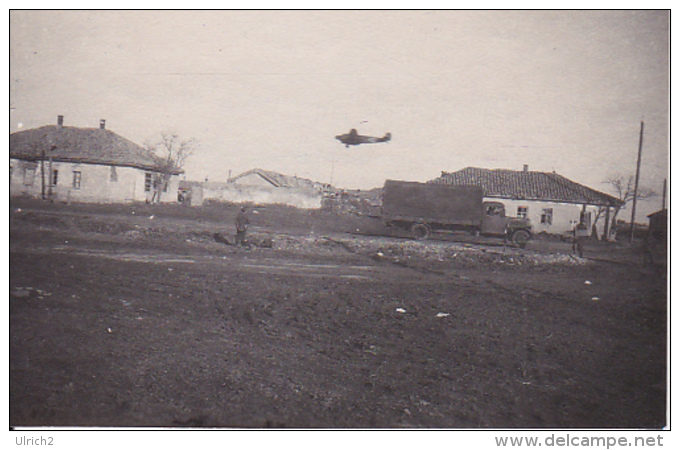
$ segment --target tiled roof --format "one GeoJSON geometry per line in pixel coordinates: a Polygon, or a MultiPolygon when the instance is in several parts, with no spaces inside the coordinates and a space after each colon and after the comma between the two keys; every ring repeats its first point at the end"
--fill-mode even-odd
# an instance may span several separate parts
{"type": "Polygon", "coordinates": [[[161,171],[164,163],[163,159],[146,149],[125,138],[109,130],[97,128],[85,128],[49,125],[34,129],[26,130],[10,134],[10,157],[19,159],[32,160],[40,160],[43,156],[43,151],[55,161],[102,164],[140,168],[144,170],[161,171]]]}
{"type": "Polygon", "coordinates": [[[314,181],[294,176],[284,175],[276,172],[255,168],[239,175],[231,179],[232,182],[244,177],[254,174],[258,175],[275,187],[280,187],[293,188],[302,187],[313,188],[319,184],[314,181]]]}
{"type": "Polygon", "coordinates": [[[616,198],[574,182],[555,173],[551,173],[531,171],[516,171],[501,169],[488,169],[470,167],[454,172],[442,172],[442,176],[429,182],[431,183],[455,185],[470,185],[481,186],[485,192],[485,196],[510,199],[521,199],[596,205],[601,206],[622,206],[622,202],[616,198]]]}

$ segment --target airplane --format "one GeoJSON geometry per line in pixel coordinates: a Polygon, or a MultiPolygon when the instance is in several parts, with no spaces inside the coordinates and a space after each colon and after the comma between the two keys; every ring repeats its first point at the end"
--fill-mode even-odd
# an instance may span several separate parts
{"type": "Polygon", "coordinates": [[[350,133],[336,136],[335,138],[341,142],[345,144],[346,148],[352,145],[356,146],[357,145],[369,143],[376,143],[387,142],[391,140],[391,133],[386,133],[384,137],[381,138],[377,137],[359,135],[356,129],[351,129],[350,133]]]}

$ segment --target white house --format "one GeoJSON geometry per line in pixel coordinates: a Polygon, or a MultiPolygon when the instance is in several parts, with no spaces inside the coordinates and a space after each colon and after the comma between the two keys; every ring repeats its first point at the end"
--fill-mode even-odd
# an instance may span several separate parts
{"type": "Polygon", "coordinates": [[[154,202],[176,202],[180,171],[175,169],[166,182],[163,173],[164,161],[152,152],[105,128],[105,120],[100,121],[99,128],[68,127],[63,125],[63,116],[59,116],[57,124],[17,132],[10,135],[10,196],[21,195],[54,199],[60,201],[111,203],[139,201],[154,202]]]}
{"type": "Polygon", "coordinates": [[[484,190],[484,200],[502,200],[506,207],[506,214],[531,219],[534,233],[546,232],[553,234],[561,234],[571,231],[578,222],[582,213],[586,224],[590,229],[601,207],[601,214],[596,226],[599,233],[606,232],[605,225],[609,216],[610,209],[622,207],[623,202],[616,198],[572,181],[555,173],[529,171],[526,165],[523,171],[499,169],[494,170],[470,167],[454,172],[443,172],[439,178],[429,181],[433,183],[455,185],[470,185],[481,186],[484,190]]]}

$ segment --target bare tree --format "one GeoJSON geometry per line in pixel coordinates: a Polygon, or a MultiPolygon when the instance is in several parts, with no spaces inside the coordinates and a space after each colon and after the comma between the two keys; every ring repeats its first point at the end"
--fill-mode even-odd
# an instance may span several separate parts
{"type": "MultiPolygon", "coordinates": [[[[605,181],[608,184],[613,188],[618,198],[623,202],[622,206],[615,208],[614,213],[611,219],[611,223],[610,230],[615,229],[618,214],[621,208],[625,207],[626,204],[633,201],[635,195],[634,188],[635,179],[634,175],[628,175],[616,174],[608,177],[605,181]]],[[[638,186],[637,195],[637,200],[642,200],[654,197],[658,195],[654,190],[645,187],[638,186]]]]}
{"type": "Polygon", "coordinates": [[[192,156],[197,145],[195,139],[182,139],[176,133],[168,131],[162,131],[157,142],[148,142],[144,144],[146,148],[161,158],[160,173],[153,181],[153,185],[154,193],[152,202],[160,203],[162,192],[166,189],[172,175],[180,173],[189,157],[192,156]]]}

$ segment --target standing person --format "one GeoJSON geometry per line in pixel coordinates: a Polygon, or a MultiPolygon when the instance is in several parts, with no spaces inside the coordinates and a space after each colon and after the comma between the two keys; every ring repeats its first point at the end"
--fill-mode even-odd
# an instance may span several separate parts
{"type": "Polygon", "coordinates": [[[235,223],[236,225],[236,233],[235,242],[238,247],[238,245],[242,246],[246,245],[246,234],[248,227],[249,223],[249,219],[246,213],[246,208],[241,206],[241,209],[237,215],[235,223]]]}
{"type": "Polygon", "coordinates": [[[574,244],[572,250],[578,253],[579,258],[583,258],[584,242],[588,235],[588,228],[584,222],[582,214],[579,222],[574,229],[574,244]]]}

